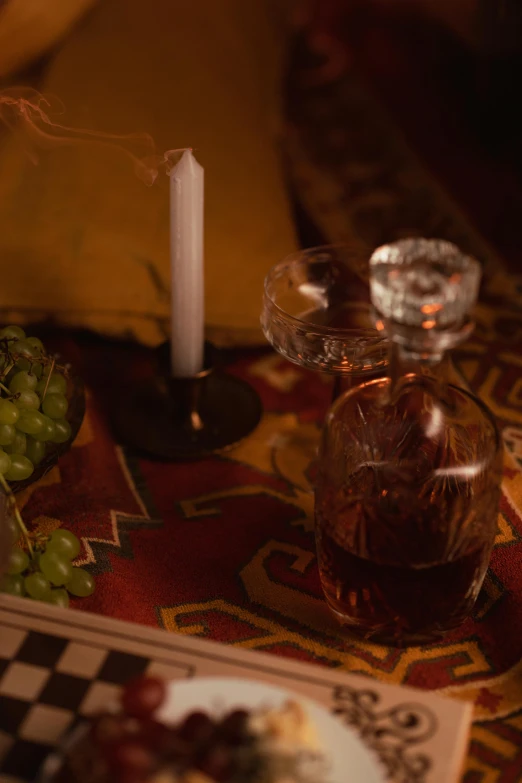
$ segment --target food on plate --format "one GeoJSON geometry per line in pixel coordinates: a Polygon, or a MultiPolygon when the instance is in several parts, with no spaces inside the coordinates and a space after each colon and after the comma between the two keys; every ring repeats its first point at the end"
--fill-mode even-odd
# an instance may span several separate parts
{"type": "Polygon", "coordinates": [[[251,710],[239,708],[215,714],[205,711],[190,711],[175,725],[166,725],[158,719],[157,714],[166,697],[166,685],[160,680],[150,677],[141,677],[128,684],[122,695],[119,709],[98,714],[91,719],[87,729],[65,752],[57,778],[58,783],[322,783],[325,779],[326,764],[319,739],[304,707],[297,701],[289,700],[281,706],[251,710]]]}

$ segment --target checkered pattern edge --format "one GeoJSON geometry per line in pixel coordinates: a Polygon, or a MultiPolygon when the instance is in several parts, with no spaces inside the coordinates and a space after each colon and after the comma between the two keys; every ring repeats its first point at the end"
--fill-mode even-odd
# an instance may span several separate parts
{"type": "Polygon", "coordinates": [[[152,663],[151,659],[86,643],[75,642],[56,636],[30,631],[3,628],[0,643],[0,783],[27,783],[37,780],[43,761],[82,717],[90,714],[105,706],[117,697],[122,685],[132,677],[148,671],[152,663]]]}

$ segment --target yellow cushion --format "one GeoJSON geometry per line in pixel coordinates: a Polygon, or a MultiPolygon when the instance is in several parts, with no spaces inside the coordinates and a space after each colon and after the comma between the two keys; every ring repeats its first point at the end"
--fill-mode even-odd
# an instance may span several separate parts
{"type": "Polygon", "coordinates": [[[0,5],[0,78],[28,64],[36,57],[40,56],[65,34],[72,25],[96,0],[5,0],[0,5]]]}
{"type": "MultiPolygon", "coordinates": [[[[264,0],[153,0],[103,0],[79,25],[52,59],[41,88],[43,93],[58,96],[66,108],[59,122],[116,133],[147,131],[154,137],[158,151],[190,146],[205,169],[206,183],[206,318],[210,333],[229,343],[260,340],[259,315],[263,277],[270,266],[296,246],[278,151],[280,81],[283,32],[264,0]]],[[[152,345],[168,333],[169,296],[168,217],[168,178],[162,173],[157,184],[149,189],[137,179],[129,156],[103,145],[81,145],[40,152],[37,167],[26,154],[19,139],[3,134],[0,149],[0,251],[4,273],[0,296],[3,320],[33,320],[52,314],[60,323],[93,328],[114,335],[130,335],[152,345]]]]}

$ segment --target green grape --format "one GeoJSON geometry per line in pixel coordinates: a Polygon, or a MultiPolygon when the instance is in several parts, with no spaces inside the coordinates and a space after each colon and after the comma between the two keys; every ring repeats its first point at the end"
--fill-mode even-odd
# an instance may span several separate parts
{"type": "Polygon", "coordinates": [[[66,398],[63,394],[53,393],[47,393],[42,402],[42,409],[44,413],[54,419],[63,419],[68,409],[68,403],[66,398]]]}
{"type": "Polygon", "coordinates": [[[25,390],[34,390],[38,382],[36,375],[31,372],[21,371],[14,376],[9,385],[9,389],[13,394],[25,390]]]}
{"type": "Polygon", "coordinates": [[[43,370],[43,366],[41,363],[37,362],[32,364],[30,369],[31,373],[35,375],[36,376],[38,380],[42,377],[43,370]]]}
{"type": "Polygon", "coordinates": [[[23,356],[29,359],[36,359],[40,358],[41,352],[32,345],[26,339],[22,339],[13,343],[10,349],[11,354],[19,355],[23,356]]]}
{"type": "Polygon", "coordinates": [[[31,346],[37,350],[42,353],[45,353],[44,345],[40,339],[36,337],[27,337],[26,340],[31,346]]]}
{"type": "Polygon", "coordinates": [[[19,411],[18,407],[8,400],[4,399],[0,399],[0,423],[11,424],[15,424],[19,417],[19,411]]]}
{"type": "Polygon", "coordinates": [[[20,538],[20,531],[14,517],[8,516],[6,520],[6,525],[9,533],[9,537],[12,544],[17,544],[20,538]]]}
{"type": "Polygon", "coordinates": [[[0,449],[0,474],[5,474],[9,469],[11,465],[11,461],[9,455],[5,453],[4,449],[0,449]]]}
{"type": "Polygon", "coordinates": [[[15,439],[16,435],[16,431],[15,427],[11,424],[2,423],[0,426],[0,446],[8,446],[12,444],[15,439]]]}
{"type": "Polygon", "coordinates": [[[10,455],[16,454],[18,455],[22,455],[26,453],[27,439],[25,434],[17,431],[15,438],[12,443],[4,447],[4,451],[10,455]]]}
{"type": "Polygon", "coordinates": [[[80,549],[80,541],[73,533],[68,530],[61,528],[59,528],[53,531],[47,544],[47,551],[59,554],[73,560],[78,556],[80,549]]]}
{"type": "Polygon", "coordinates": [[[34,572],[25,577],[24,586],[27,593],[33,599],[41,601],[47,601],[50,595],[51,589],[50,583],[41,572],[34,572]]]}
{"type": "Polygon", "coordinates": [[[33,434],[34,439],[40,441],[45,442],[54,440],[55,432],[55,425],[53,420],[43,414],[40,414],[44,420],[44,428],[38,433],[33,434]]]}
{"type": "Polygon", "coordinates": [[[6,472],[5,477],[8,481],[15,481],[24,480],[30,477],[34,470],[33,463],[25,456],[18,454],[11,454],[11,465],[8,471],[6,472]]]}
{"type": "Polygon", "coordinates": [[[68,421],[64,419],[54,419],[55,428],[55,432],[53,442],[60,444],[67,442],[71,436],[71,427],[68,421]]]}
{"type": "Polygon", "coordinates": [[[21,327],[14,325],[10,325],[0,330],[0,338],[11,339],[15,338],[17,340],[24,340],[26,335],[24,331],[21,327]]]}
{"type": "Polygon", "coordinates": [[[50,551],[46,551],[39,557],[39,565],[42,572],[46,578],[50,581],[53,586],[58,587],[66,584],[71,580],[73,568],[69,559],[65,556],[57,552],[50,551]]]}
{"type": "Polygon", "coordinates": [[[54,371],[47,381],[47,377],[43,377],[38,383],[36,387],[37,392],[41,397],[46,390],[46,394],[54,393],[59,394],[65,394],[67,389],[67,383],[64,376],[54,371]]]}
{"type": "MultiPolygon", "coordinates": [[[[21,409],[20,417],[16,424],[16,430],[35,436],[44,431],[46,427],[46,421],[44,415],[38,411],[31,409],[21,409]]],[[[6,427],[10,425],[2,425],[6,427]]]]}
{"type": "Polygon", "coordinates": [[[21,356],[16,360],[16,367],[20,370],[29,370],[34,361],[40,357],[40,352],[36,349],[26,340],[19,340],[12,345],[10,349],[12,354],[21,356]]]}
{"type": "Polygon", "coordinates": [[[71,580],[68,582],[67,587],[68,592],[75,596],[82,597],[86,597],[92,594],[95,588],[95,583],[91,574],[83,568],[73,567],[72,571],[73,571],[71,580]]]}
{"type": "Polygon", "coordinates": [[[10,575],[20,574],[28,568],[29,560],[27,553],[18,547],[14,547],[11,551],[9,557],[7,569],[7,573],[10,575]]]}
{"type": "Polygon", "coordinates": [[[38,410],[40,406],[40,399],[34,391],[28,390],[22,390],[15,395],[12,400],[16,407],[20,409],[33,409],[38,410]]]}
{"type": "MultiPolygon", "coordinates": [[[[44,365],[43,372],[43,377],[47,378],[49,375],[54,376],[54,374],[58,374],[59,372],[55,363],[54,367],[52,363],[53,362],[49,361],[44,365]],[[52,372],[51,374],[51,370],[52,368],[52,372]]],[[[48,359],[53,358],[48,356],[48,359]]]]}
{"type": "MultiPolygon", "coordinates": [[[[44,457],[46,452],[46,447],[45,442],[29,437],[27,439],[27,445],[25,453],[27,457],[34,465],[38,465],[44,457]]],[[[1,453],[0,455],[0,461],[1,459],[1,453]]],[[[1,465],[0,467],[0,473],[1,471],[1,465]]]]}
{"type": "Polygon", "coordinates": [[[8,575],[5,579],[2,586],[2,592],[12,595],[21,597],[25,595],[24,577],[18,573],[17,575],[8,575]]]}
{"type": "Polygon", "coordinates": [[[69,604],[69,596],[66,590],[62,588],[56,588],[52,589],[49,597],[48,602],[57,606],[64,608],[68,608],[69,604]]]}

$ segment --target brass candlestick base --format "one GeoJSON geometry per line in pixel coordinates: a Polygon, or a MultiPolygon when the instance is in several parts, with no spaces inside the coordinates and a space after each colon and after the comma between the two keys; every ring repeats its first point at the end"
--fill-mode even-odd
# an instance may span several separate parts
{"type": "Polygon", "coordinates": [[[217,365],[217,350],[209,343],[205,343],[205,367],[198,375],[188,378],[173,378],[169,372],[169,346],[166,342],[158,350],[160,370],[158,375],[137,385],[124,400],[116,413],[116,423],[117,429],[124,442],[153,457],[169,461],[185,461],[203,457],[236,444],[249,434],[261,420],[262,408],[259,396],[249,384],[220,370],[217,365]]]}

